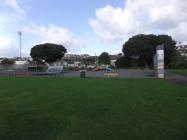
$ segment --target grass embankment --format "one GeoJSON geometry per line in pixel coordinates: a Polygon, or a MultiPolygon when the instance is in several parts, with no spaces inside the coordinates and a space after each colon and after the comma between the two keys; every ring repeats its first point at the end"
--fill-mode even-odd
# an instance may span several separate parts
{"type": "Polygon", "coordinates": [[[187,69],[170,69],[169,71],[173,73],[187,77],[187,69]]]}
{"type": "Polygon", "coordinates": [[[0,78],[0,139],[3,140],[159,140],[187,140],[187,87],[181,86],[181,87],[164,80],[146,79],[80,79],[46,78],[0,78]]]}

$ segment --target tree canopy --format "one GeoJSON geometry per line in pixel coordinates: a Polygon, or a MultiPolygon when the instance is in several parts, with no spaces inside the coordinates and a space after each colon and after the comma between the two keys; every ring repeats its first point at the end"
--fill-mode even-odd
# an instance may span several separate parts
{"type": "Polygon", "coordinates": [[[10,59],[6,58],[2,60],[1,64],[7,64],[11,65],[15,63],[16,62],[12,59],[10,59]]]}
{"type": "Polygon", "coordinates": [[[95,64],[96,58],[97,57],[87,57],[89,58],[84,58],[81,60],[82,64],[88,65],[93,64],[95,64]]]}
{"type": "Polygon", "coordinates": [[[115,64],[117,68],[121,68],[130,67],[131,65],[131,59],[127,57],[123,56],[119,58],[118,58],[115,63],[115,64]]]}
{"type": "Polygon", "coordinates": [[[31,53],[30,54],[34,61],[41,61],[49,63],[55,62],[55,61],[59,60],[64,57],[64,55],[67,51],[65,47],[62,45],[53,44],[49,43],[44,43],[46,44],[40,44],[35,46],[31,49],[31,53]]]}
{"type": "Polygon", "coordinates": [[[110,57],[108,53],[107,52],[103,52],[98,58],[98,60],[99,64],[103,64],[108,65],[110,64],[110,57]]]}
{"type": "Polygon", "coordinates": [[[138,64],[141,66],[146,66],[146,65],[150,66],[153,65],[153,58],[156,51],[156,46],[159,45],[164,44],[165,62],[166,66],[167,65],[171,63],[174,56],[175,56],[176,50],[176,43],[172,38],[171,36],[165,35],[151,35],[153,34],[147,35],[142,34],[134,36],[131,38],[123,45],[123,49],[122,50],[125,56],[127,57],[136,58],[139,62],[138,64]]]}

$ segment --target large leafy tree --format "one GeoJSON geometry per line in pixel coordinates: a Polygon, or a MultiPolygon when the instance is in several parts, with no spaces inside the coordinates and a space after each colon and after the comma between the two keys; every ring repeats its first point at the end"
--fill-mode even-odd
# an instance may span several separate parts
{"type": "Polygon", "coordinates": [[[115,64],[117,68],[121,68],[130,67],[131,65],[131,59],[127,57],[123,56],[119,58],[118,58],[115,63],[115,64]]]}
{"type": "Polygon", "coordinates": [[[9,65],[12,65],[16,62],[12,59],[10,59],[6,58],[2,60],[1,64],[7,65],[5,64],[9,65]]]}
{"type": "Polygon", "coordinates": [[[171,63],[172,62],[172,58],[175,56],[176,50],[176,43],[172,38],[171,36],[165,35],[147,35],[142,34],[134,36],[127,41],[123,46],[123,50],[122,50],[125,56],[129,58],[137,58],[138,62],[139,60],[139,65],[142,66],[148,65],[149,66],[153,65],[153,58],[156,51],[156,46],[159,45],[164,44],[165,60],[165,64],[167,65],[171,63]]]}
{"type": "Polygon", "coordinates": [[[158,35],[158,44],[164,44],[164,51],[165,59],[164,57],[165,61],[165,64],[168,65],[172,63],[174,60],[175,62],[174,57],[175,57],[177,52],[176,47],[176,43],[172,38],[171,36],[163,35],[158,35]]]}
{"type": "Polygon", "coordinates": [[[99,64],[103,64],[108,65],[110,64],[110,57],[108,53],[107,52],[103,52],[98,58],[98,60],[99,64]]]}
{"type": "Polygon", "coordinates": [[[81,61],[82,63],[86,65],[95,64],[96,58],[97,57],[90,57],[86,58],[83,58],[81,61]]]}
{"type": "Polygon", "coordinates": [[[65,47],[61,45],[54,44],[48,43],[44,43],[46,44],[40,44],[35,46],[31,49],[31,53],[30,54],[34,61],[43,61],[49,63],[51,63],[61,59],[67,51],[65,47]]]}

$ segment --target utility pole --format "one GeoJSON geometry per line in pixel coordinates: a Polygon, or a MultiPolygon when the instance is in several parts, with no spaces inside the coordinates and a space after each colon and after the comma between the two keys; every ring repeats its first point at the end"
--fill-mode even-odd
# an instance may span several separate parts
{"type": "Polygon", "coordinates": [[[95,65],[98,66],[97,61],[97,56],[95,51],[95,65]]]}
{"type": "Polygon", "coordinates": [[[19,41],[20,45],[20,59],[22,56],[22,52],[21,54],[22,48],[22,32],[20,31],[18,31],[19,38],[20,40],[19,39],[20,43],[19,41]]]}

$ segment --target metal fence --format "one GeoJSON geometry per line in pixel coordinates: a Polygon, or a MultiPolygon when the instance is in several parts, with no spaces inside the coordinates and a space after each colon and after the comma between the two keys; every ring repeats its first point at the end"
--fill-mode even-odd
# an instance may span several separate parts
{"type": "Polygon", "coordinates": [[[38,65],[34,64],[36,65],[26,64],[22,65],[14,64],[0,64],[0,76],[29,76],[35,74],[33,73],[44,72],[47,70],[47,66],[45,65],[38,65]]]}

